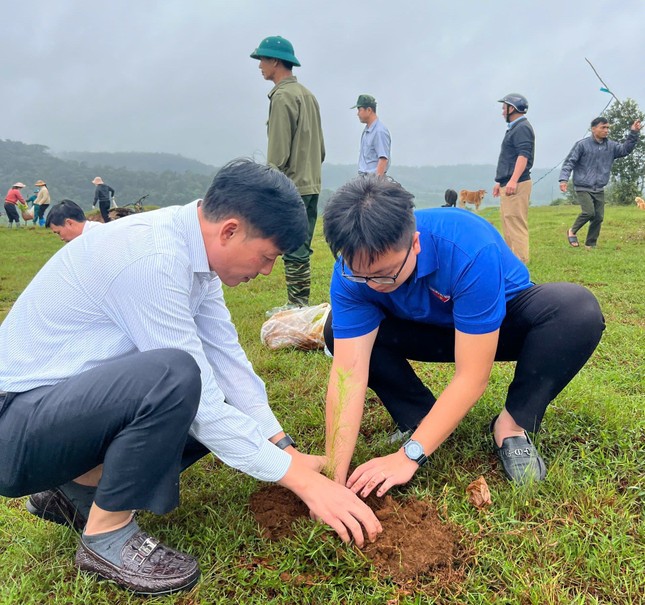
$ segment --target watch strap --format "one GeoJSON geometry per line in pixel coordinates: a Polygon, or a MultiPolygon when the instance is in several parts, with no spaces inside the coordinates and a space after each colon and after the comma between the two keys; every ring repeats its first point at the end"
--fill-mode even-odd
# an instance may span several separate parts
{"type": "Polygon", "coordinates": [[[285,436],[275,443],[276,446],[283,450],[289,446],[293,446],[294,448],[298,448],[297,447],[294,440],[293,439],[290,435],[285,433],[285,436]]]}

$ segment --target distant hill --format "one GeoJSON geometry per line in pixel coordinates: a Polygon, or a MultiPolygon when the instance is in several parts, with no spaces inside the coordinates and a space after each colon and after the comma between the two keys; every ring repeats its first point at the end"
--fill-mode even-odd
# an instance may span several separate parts
{"type": "MultiPolygon", "coordinates": [[[[130,153],[51,152],[45,145],[30,145],[19,142],[0,139],[0,188],[4,187],[3,193],[17,180],[29,185],[25,190],[28,196],[36,179],[47,181],[53,200],[71,198],[87,210],[91,205],[95,189],[90,181],[97,175],[116,189],[119,206],[131,203],[144,194],[149,194],[146,204],[161,206],[183,204],[203,196],[218,168],[183,156],[165,153],[130,153]]],[[[395,165],[389,174],[413,193],[418,207],[429,207],[442,205],[446,189],[484,189],[488,192],[484,200],[484,206],[497,206],[500,202],[491,196],[495,165],[471,165],[408,167],[395,165]]],[[[531,204],[544,205],[559,197],[558,170],[551,172],[545,179],[536,182],[548,171],[536,168],[533,172],[534,184],[531,204]]],[[[356,175],[356,167],[352,165],[337,165],[324,163],[323,168],[323,190],[321,198],[323,204],[333,191],[356,175]]]]}
{"type": "Polygon", "coordinates": [[[136,171],[160,173],[167,171],[180,173],[189,172],[213,177],[217,169],[213,166],[179,155],[164,153],[119,152],[115,153],[101,152],[79,152],[71,151],[55,152],[51,151],[52,155],[64,160],[70,160],[85,164],[91,167],[106,167],[136,171]]]}
{"type": "MultiPolygon", "coordinates": [[[[146,204],[160,206],[181,205],[203,196],[217,169],[211,167],[207,175],[202,172],[174,171],[167,169],[155,171],[133,170],[129,168],[87,163],[53,156],[45,145],[30,145],[14,141],[0,140],[0,185],[3,195],[15,181],[21,181],[27,185],[23,192],[30,196],[35,180],[42,179],[47,182],[53,202],[68,198],[75,201],[85,209],[91,209],[95,188],[91,181],[97,175],[116,190],[116,197],[118,205],[128,205],[147,193],[146,204]]],[[[139,155],[158,155],[132,153],[132,160],[139,155]]],[[[127,166],[135,165],[129,162],[127,166]]]]}

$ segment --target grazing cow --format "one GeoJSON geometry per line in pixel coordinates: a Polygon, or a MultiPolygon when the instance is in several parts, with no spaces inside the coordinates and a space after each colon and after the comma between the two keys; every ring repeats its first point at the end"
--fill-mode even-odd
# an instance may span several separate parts
{"type": "Polygon", "coordinates": [[[635,202],[638,208],[644,210],[645,210],[645,200],[639,197],[635,197],[635,202]]]}
{"type": "Polygon", "coordinates": [[[461,190],[459,197],[459,204],[461,208],[466,208],[466,203],[470,203],[475,205],[475,209],[478,210],[481,204],[486,193],[486,191],[484,190],[471,191],[467,190],[461,190]]]}

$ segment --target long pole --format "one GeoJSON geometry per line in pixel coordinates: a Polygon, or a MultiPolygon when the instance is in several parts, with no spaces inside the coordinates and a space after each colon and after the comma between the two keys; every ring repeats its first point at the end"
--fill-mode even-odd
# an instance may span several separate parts
{"type": "Polygon", "coordinates": [[[590,59],[585,58],[585,59],[592,69],[597,77],[603,85],[604,87],[603,91],[609,93],[619,104],[623,104],[621,102],[616,96],[609,88],[608,86],[603,80],[593,65],[589,60],[590,59]]]}

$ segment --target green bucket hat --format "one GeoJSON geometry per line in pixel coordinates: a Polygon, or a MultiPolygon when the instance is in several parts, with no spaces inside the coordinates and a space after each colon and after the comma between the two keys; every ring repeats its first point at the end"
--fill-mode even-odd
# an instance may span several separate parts
{"type": "Polygon", "coordinates": [[[374,110],[376,110],[377,103],[375,98],[373,96],[365,94],[361,94],[358,98],[355,106],[351,107],[351,109],[358,108],[371,108],[374,110]]]}
{"type": "Polygon", "coordinates": [[[257,48],[253,52],[250,57],[258,60],[264,57],[279,59],[290,63],[296,66],[302,65],[295,56],[293,46],[288,40],[279,36],[269,36],[261,41],[257,48]]]}

